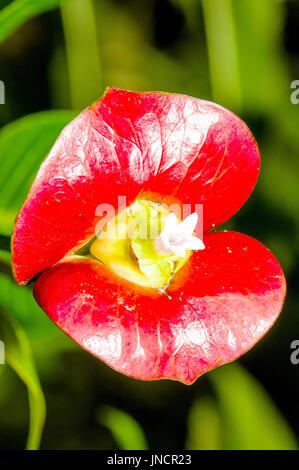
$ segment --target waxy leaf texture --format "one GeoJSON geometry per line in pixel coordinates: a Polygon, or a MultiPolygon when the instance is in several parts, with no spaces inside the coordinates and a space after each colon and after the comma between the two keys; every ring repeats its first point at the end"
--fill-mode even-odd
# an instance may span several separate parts
{"type": "Polygon", "coordinates": [[[245,124],[231,112],[213,103],[181,95],[161,93],[136,93],[110,88],[102,99],[83,112],[63,130],[40,169],[17,219],[12,241],[14,274],[18,284],[24,284],[38,274],[34,292],[37,301],[55,323],[81,346],[120,372],[144,380],[167,378],[176,379],[188,384],[208,370],[235,359],[252,347],[270,328],[281,310],[285,294],[284,275],[276,259],[262,244],[246,236],[236,233],[206,233],[233,215],[247,200],[257,180],[260,162],[257,144],[245,124]],[[205,250],[195,252],[181,270],[174,275],[166,292],[141,287],[118,277],[97,260],[71,255],[92,237],[103,220],[96,210],[99,204],[110,204],[119,209],[119,196],[125,197],[127,207],[139,196],[159,202],[185,204],[203,204],[205,250]]]}

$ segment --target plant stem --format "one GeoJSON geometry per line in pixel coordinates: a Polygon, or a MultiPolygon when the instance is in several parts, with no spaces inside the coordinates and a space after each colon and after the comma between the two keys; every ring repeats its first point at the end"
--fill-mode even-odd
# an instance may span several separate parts
{"type": "Polygon", "coordinates": [[[99,53],[98,40],[92,0],[76,0],[61,5],[61,11],[65,37],[69,76],[70,85],[71,103],[73,109],[80,110],[89,105],[98,98],[102,93],[101,67],[99,53]]]}
{"type": "Polygon", "coordinates": [[[33,392],[28,387],[28,393],[30,412],[30,421],[28,437],[26,446],[26,450],[38,450],[40,446],[41,439],[45,421],[46,410],[46,406],[44,397],[41,391],[37,387],[33,392]]]}
{"type": "Polygon", "coordinates": [[[241,88],[238,61],[238,56],[231,0],[202,0],[209,58],[213,97],[217,102],[239,111],[241,107],[241,88]]]}

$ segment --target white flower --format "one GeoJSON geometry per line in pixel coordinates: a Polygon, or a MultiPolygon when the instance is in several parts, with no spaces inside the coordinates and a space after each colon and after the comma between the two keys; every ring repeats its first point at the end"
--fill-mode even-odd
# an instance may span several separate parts
{"type": "Polygon", "coordinates": [[[154,246],[157,253],[161,255],[174,254],[180,257],[186,257],[186,250],[201,250],[205,248],[205,246],[201,240],[195,236],[193,234],[195,228],[198,220],[198,214],[195,212],[189,216],[179,224],[174,212],[168,215],[163,230],[154,242],[154,246]]]}

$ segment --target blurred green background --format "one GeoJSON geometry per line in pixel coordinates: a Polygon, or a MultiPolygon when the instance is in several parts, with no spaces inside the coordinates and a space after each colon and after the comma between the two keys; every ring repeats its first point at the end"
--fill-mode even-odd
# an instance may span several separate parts
{"type": "Polygon", "coordinates": [[[299,336],[299,106],[291,103],[291,82],[299,78],[299,1],[256,0],[0,0],[0,78],[5,84],[6,103],[0,106],[0,338],[5,343],[6,365],[0,365],[0,449],[42,448],[49,449],[291,449],[298,447],[299,427],[299,365],[291,365],[289,344],[299,336]],[[61,129],[81,110],[100,96],[108,85],[139,91],[157,90],[181,93],[215,101],[231,109],[246,121],[258,141],[262,156],[262,170],[256,189],[247,203],[232,220],[221,227],[246,233],[258,239],[270,248],[280,261],[287,276],[288,293],[283,313],[266,337],[236,363],[225,366],[202,377],[190,387],[172,381],[142,382],[122,376],[83,351],[54,326],[33,300],[31,286],[20,288],[13,283],[9,265],[10,236],[14,219],[38,168],[61,129]]]}

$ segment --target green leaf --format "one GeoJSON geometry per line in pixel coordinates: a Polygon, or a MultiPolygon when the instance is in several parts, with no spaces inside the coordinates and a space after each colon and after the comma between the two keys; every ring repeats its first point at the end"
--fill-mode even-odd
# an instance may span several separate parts
{"type": "Polygon", "coordinates": [[[188,430],[186,448],[192,450],[218,450],[222,448],[221,433],[221,422],[216,403],[212,397],[208,396],[197,398],[191,407],[188,418],[188,430]]]}
{"type": "Polygon", "coordinates": [[[7,37],[28,20],[33,17],[39,14],[53,9],[57,7],[68,0],[15,0],[8,5],[0,11],[0,43],[4,41],[7,37]]]}
{"type": "Polygon", "coordinates": [[[0,272],[0,293],[1,305],[7,310],[9,310],[26,329],[31,327],[38,329],[40,334],[41,323],[39,320],[40,317],[44,317],[44,313],[35,301],[30,287],[20,287],[8,276],[0,272]]]}
{"type": "Polygon", "coordinates": [[[32,450],[39,448],[41,438],[45,420],[46,407],[43,392],[41,388],[31,351],[30,345],[24,331],[16,319],[9,314],[8,311],[1,308],[0,315],[0,337],[5,345],[5,359],[18,375],[27,387],[28,392],[30,415],[29,431],[26,448],[32,450]]]}
{"type": "Polygon", "coordinates": [[[257,111],[263,114],[269,112],[271,116],[278,114],[277,110],[289,103],[288,94],[290,81],[287,75],[287,64],[282,49],[284,21],[284,7],[283,2],[268,0],[232,0],[232,8],[235,27],[235,37],[238,56],[243,103],[246,110],[256,113],[257,111]]]}
{"type": "Polygon", "coordinates": [[[1,168],[0,177],[0,233],[7,236],[11,233],[16,215],[28,192],[33,181],[34,177],[40,166],[56,139],[63,127],[75,117],[75,113],[71,111],[46,111],[29,115],[14,122],[1,129],[0,134],[0,164],[1,168]]]}
{"type": "MultiPolygon", "coordinates": [[[[48,317],[36,303],[30,286],[22,287],[17,286],[9,275],[10,271],[9,265],[0,259],[0,294],[1,304],[6,310],[10,311],[25,330],[35,355],[39,359],[43,358],[45,363],[50,360],[48,356],[56,355],[62,351],[75,349],[79,347],[52,323],[48,317]]],[[[41,361],[41,366],[45,365],[41,361]]]]}
{"type": "Polygon", "coordinates": [[[196,450],[285,450],[298,448],[295,436],[285,419],[262,386],[252,375],[239,365],[233,363],[219,368],[209,373],[208,377],[212,382],[216,394],[196,398],[190,409],[188,420],[186,448],[196,450]]]}
{"type": "Polygon", "coordinates": [[[148,446],[146,438],[142,429],[138,422],[126,412],[110,406],[102,406],[97,413],[97,419],[100,424],[108,428],[115,440],[121,450],[147,450],[148,446]]]}
{"type": "MultiPolygon", "coordinates": [[[[11,256],[10,252],[5,250],[0,249],[0,263],[5,263],[8,267],[10,263],[11,256]]],[[[1,273],[1,268],[0,271],[1,273]]]]}
{"type": "Polygon", "coordinates": [[[236,364],[231,364],[222,367],[210,373],[209,376],[212,381],[216,391],[218,402],[219,417],[221,421],[222,436],[224,449],[259,450],[285,450],[298,448],[296,439],[286,420],[272,401],[270,397],[260,383],[243,368],[236,364]]]}

